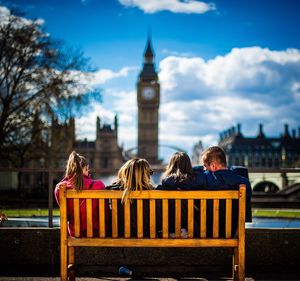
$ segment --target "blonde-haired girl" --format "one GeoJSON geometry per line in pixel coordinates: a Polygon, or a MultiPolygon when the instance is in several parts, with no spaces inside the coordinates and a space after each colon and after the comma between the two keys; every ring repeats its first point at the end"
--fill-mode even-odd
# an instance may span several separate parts
{"type": "MultiPolygon", "coordinates": [[[[130,223],[128,222],[124,222],[123,204],[127,200],[129,196],[131,191],[136,191],[149,190],[153,189],[151,182],[151,174],[153,173],[147,160],[139,158],[134,158],[129,160],[120,168],[118,172],[116,181],[111,185],[106,187],[106,189],[115,190],[122,190],[123,192],[122,199],[118,207],[118,218],[119,236],[124,236],[124,223],[130,223]]],[[[137,221],[136,215],[137,213],[137,209],[136,202],[130,202],[131,214],[131,235],[136,236],[137,229],[136,225],[137,221]]],[[[147,236],[149,235],[149,202],[146,200],[144,203],[143,212],[144,210],[144,235],[147,236]]]]}

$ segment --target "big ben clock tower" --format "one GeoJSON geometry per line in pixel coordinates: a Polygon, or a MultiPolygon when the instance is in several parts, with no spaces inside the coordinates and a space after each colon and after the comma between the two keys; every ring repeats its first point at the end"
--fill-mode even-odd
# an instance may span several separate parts
{"type": "Polygon", "coordinates": [[[144,55],[144,59],[143,68],[139,76],[137,86],[138,121],[138,156],[146,159],[152,164],[159,163],[158,156],[158,129],[160,94],[160,87],[154,63],[154,54],[152,49],[150,36],[148,39],[144,55]]]}

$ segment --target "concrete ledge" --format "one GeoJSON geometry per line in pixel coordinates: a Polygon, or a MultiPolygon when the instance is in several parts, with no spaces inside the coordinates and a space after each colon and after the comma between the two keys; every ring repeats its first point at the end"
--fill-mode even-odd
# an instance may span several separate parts
{"type": "MultiPolygon", "coordinates": [[[[79,248],[76,254],[76,263],[84,274],[97,271],[108,274],[117,272],[117,268],[121,265],[125,265],[134,268],[137,273],[151,273],[156,272],[161,274],[171,272],[175,274],[185,272],[186,274],[198,272],[220,271],[226,274],[230,272],[231,258],[231,249],[218,248],[115,248],[79,248]]],[[[43,276],[59,276],[59,228],[8,228],[0,227],[0,252],[1,274],[17,273],[32,276],[36,274],[43,276]]],[[[279,270],[296,271],[300,269],[300,229],[246,229],[246,273],[262,270],[262,272],[269,270],[274,273],[279,270]]]]}

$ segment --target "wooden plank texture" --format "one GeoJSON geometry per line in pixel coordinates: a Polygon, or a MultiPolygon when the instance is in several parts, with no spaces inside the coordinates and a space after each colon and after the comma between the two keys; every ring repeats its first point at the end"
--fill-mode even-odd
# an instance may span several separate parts
{"type": "Polygon", "coordinates": [[[92,199],[86,199],[86,205],[87,221],[87,237],[93,237],[93,222],[92,205],[92,199]]]}
{"type": "Polygon", "coordinates": [[[175,202],[175,236],[176,238],[180,238],[181,232],[181,201],[180,199],[176,199],[175,202]]]}
{"type": "Polygon", "coordinates": [[[75,233],[75,237],[80,237],[80,210],[79,199],[74,199],[74,223],[75,233]]]}
{"type": "Polygon", "coordinates": [[[215,238],[219,237],[219,200],[215,199],[213,201],[213,238],[215,238]]]}

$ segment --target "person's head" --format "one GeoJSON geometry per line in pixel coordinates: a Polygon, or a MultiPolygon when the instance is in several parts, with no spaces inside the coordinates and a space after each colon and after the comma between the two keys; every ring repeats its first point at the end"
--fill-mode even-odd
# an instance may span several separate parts
{"type": "Polygon", "coordinates": [[[226,157],[224,150],[221,147],[217,146],[212,146],[205,150],[201,155],[201,160],[204,166],[204,170],[208,170],[213,172],[221,169],[225,169],[227,168],[227,164],[226,157]]]}
{"type": "Polygon", "coordinates": [[[73,151],[69,156],[69,157],[66,168],[65,177],[71,179],[76,190],[82,190],[84,185],[83,180],[83,176],[86,175],[86,177],[89,173],[89,166],[87,161],[86,158],[73,151]]]}
{"type": "Polygon", "coordinates": [[[134,158],[129,160],[119,169],[117,179],[117,183],[121,186],[124,191],[122,201],[123,202],[128,195],[129,195],[130,191],[140,191],[144,189],[152,189],[150,177],[153,171],[151,169],[149,164],[147,160],[139,158],[134,158]]]}
{"type": "Polygon", "coordinates": [[[192,166],[191,161],[188,155],[184,152],[175,152],[171,157],[168,164],[165,172],[163,176],[164,177],[174,176],[175,180],[179,181],[183,180],[192,175],[192,166]]]}

